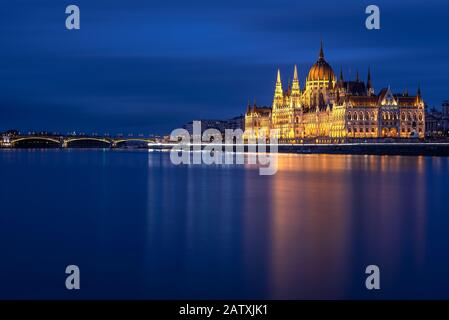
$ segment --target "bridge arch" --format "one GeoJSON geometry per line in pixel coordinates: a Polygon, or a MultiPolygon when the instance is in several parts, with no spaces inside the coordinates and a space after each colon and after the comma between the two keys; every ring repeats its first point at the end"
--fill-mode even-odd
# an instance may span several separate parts
{"type": "Polygon", "coordinates": [[[89,141],[92,142],[92,141],[96,142],[100,142],[106,144],[110,146],[113,143],[109,140],[104,138],[83,137],[77,137],[75,138],[69,138],[64,140],[64,146],[67,147],[68,147],[70,143],[75,142],[89,141]]]}
{"type": "Polygon", "coordinates": [[[11,145],[15,146],[14,145],[20,142],[27,141],[42,141],[51,142],[60,145],[61,143],[61,141],[59,139],[47,137],[31,136],[29,137],[23,137],[11,140],[11,145]]]}
{"type": "Polygon", "coordinates": [[[123,143],[130,142],[139,142],[148,143],[155,142],[155,140],[154,139],[138,138],[130,138],[128,139],[121,139],[113,140],[113,145],[116,146],[123,143]]]}

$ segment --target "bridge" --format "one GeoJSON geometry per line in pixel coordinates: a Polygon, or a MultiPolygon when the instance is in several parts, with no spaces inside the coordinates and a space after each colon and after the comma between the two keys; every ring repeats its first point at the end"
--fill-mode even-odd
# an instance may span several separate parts
{"type": "Polygon", "coordinates": [[[54,147],[67,148],[85,145],[88,144],[93,145],[96,147],[103,147],[116,148],[124,145],[130,142],[139,142],[147,144],[156,142],[156,138],[134,137],[111,137],[89,136],[56,136],[34,135],[24,135],[12,136],[4,135],[0,141],[0,147],[11,148],[16,147],[22,143],[34,144],[37,146],[54,147]]]}

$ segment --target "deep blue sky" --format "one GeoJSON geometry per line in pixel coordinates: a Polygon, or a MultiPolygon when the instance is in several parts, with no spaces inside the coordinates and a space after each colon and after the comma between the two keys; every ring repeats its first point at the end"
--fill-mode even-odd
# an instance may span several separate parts
{"type": "Polygon", "coordinates": [[[324,41],[326,58],[337,73],[342,65],[345,76],[354,75],[357,68],[365,79],[367,67],[371,66],[374,85],[377,91],[390,84],[394,91],[402,92],[406,86],[412,94],[420,82],[425,100],[429,105],[439,105],[443,99],[449,99],[449,45],[447,40],[449,29],[449,3],[443,0],[411,1],[344,1],[228,0],[175,1],[113,0],[17,0],[0,3],[0,129],[40,130],[102,132],[166,133],[194,118],[228,118],[244,112],[248,100],[256,98],[258,103],[270,105],[273,93],[276,69],[280,67],[284,81],[291,77],[294,64],[298,64],[301,86],[309,68],[317,58],[320,39],[324,41]],[[364,28],[365,6],[376,3],[381,9],[381,31],[369,31],[364,28]],[[81,8],[81,31],[65,30],[65,6],[76,3],[81,8]]]}

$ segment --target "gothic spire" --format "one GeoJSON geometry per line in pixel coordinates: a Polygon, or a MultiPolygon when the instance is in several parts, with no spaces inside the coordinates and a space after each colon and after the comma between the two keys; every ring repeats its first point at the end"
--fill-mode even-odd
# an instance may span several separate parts
{"type": "Polygon", "coordinates": [[[368,95],[371,95],[373,92],[373,88],[371,78],[370,66],[368,69],[367,82],[367,89],[368,95]]]}
{"type": "Polygon", "coordinates": [[[421,92],[421,88],[419,84],[418,87],[417,92],[416,99],[418,103],[422,102],[421,92]]]}
{"type": "Polygon", "coordinates": [[[281,82],[280,70],[278,69],[277,73],[277,77],[275,89],[275,97],[282,97],[283,95],[282,83],[281,82]]]}
{"type": "Polygon", "coordinates": [[[295,64],[294,68],[294,72],[292,85],[291,92],[293,94],[298,94],[300,93],[300,89],[298,77],[297,67],[295,64]]]}
{"type": "Polygon", "coordinates": [[[322,60],[324,59],[324,54],[323,45],[323,41],[321,40],[320,48],[319,59],[322,60]]]}

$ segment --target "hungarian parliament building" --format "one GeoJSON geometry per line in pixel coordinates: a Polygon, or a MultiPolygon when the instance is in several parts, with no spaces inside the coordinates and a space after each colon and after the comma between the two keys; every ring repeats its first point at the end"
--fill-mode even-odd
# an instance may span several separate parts
{"type": "Polygon", "coordinates": [[[280,142],[293,143],[300,143],[304,139],[315,138],[321,141],[335,142],[344,141],[350,138],[424,138],[425,132],[425,119],[424,104],[419,87],[415,95],[410,95],[406,92],[399,94],[394,94],[389,87],[383,89],[376,93],[372,83],[370,69],[368,73],[366,82],[359,80],[358,71],[355,80],[345,80],[341,70],[337,80],[332,68],[326,61],[324,57],[323,45],[321,44],[318,60],[310,69],[303,89],[301,87],[296,66],[294,67],[293,80],[285,90],[282,85],[280,71],[278,70],[272,107],[260,107],[256,105],[248,105],[245,115],[245,138],[264,136],[275,133],[280,142]]]}

